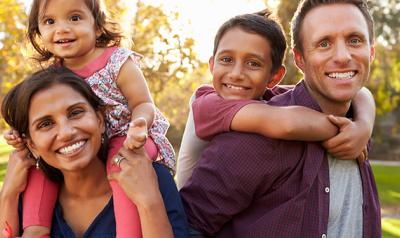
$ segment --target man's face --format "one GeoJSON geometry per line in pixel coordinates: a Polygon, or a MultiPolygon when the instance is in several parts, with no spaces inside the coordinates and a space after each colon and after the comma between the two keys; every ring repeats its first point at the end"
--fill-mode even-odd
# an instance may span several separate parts
{"type": "Polygon", "coordinates": [[[302,38],[303,54],[294,49],[296,65],[303,71],[307,87],[312,95],[318,102],[322,108],[331,107],[335,105],[349,105],[351,100],[364,84],[367,80],[369,76],[369,67],[374,54],[374,50],[369,41],[369,36],[367,23],[361,12],[356,6],[344,3],[345,4],[332,4],[320,6],[313,9],[306,15],[302,24],[300,33],[302,38]]]}
{"type": "Polygon", "coordinates": [[[272,67],[271,50],[269,42],[264,38],[257,34],[247,32],[238,27],[235,27],[228,30],[221,39],[214,57],[210,58],[210,68],[213,78],[213,85],[218,94],[225,99],[260,99],[263,95],[267,87],[271,87],[278,83],[283,76],[285,71],[282,65],[278,73],[272,74],[271,71],[272,67]]]}

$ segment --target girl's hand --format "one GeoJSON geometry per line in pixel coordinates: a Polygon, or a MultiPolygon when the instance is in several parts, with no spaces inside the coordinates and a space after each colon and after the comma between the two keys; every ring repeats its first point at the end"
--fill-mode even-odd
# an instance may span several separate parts
{"type": "Polygon", "coordinates": [[[25,144],[23,139],[22,139],[17,131],[13,129],[11,129],[3,133],[5,134],[3,135],[7,143],[8,144],[12,146],[16,149],[19,150],[23,150],[25,147],[26,149],[25,144]]]}
{"type": "Polygon", "coordinates": [[[119,164],[121,171],[117,172],[113,172],[108,175],[109,180],[116,180],[127,195],[138,207],[141,206],[147,207],[153,204],[161,202],[162,200],[158,185],[157,176],[150,160],[145,152],[143,147],[139,149],[132,150],[122,147],[116,157],[121,156],[123,157],[119,164]]]}
{"type": "Polygon", "coordinates": [[[360,156],[364,156],[366,160],[366,153],[362,153],[365,149],[369,139],[369,134],[367,130],[362,123],[358,124],[345,117],[336,117],[332,115],[328,115],[328,119],[339,128],[339,134],[332,138],[323,142],[324,148],[332,155],[338,159],[351,160],[356,159],[360,156]]]}
{"type": "Polygon", "coordinates": [[[11,197],[14,199],[18,197],[20,193],[22,193],[25,189],[27,184],[27,180],[29,168],[35,164],[34,160],[28,156],[29,152],[26,148],[22,150],[15,150],[10,154],[2,190],[2,195],[11,197]]]}
{"type": "Polygon", "coordinates": [[[148,134],[147,133],[148,129],[147,127],[147,123],[145,119],[141,117],[134,119],[129,125],[129,128],[127,133],[127,137],[123,145],[124,147],[132,150],[140,148],[144,145],[147,139],[148,134]]]}

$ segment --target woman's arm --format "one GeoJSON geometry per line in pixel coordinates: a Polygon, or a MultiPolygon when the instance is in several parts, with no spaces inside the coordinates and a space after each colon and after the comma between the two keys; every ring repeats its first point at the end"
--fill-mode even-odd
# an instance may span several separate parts
{"type": "Polygon", "coordinates": [[[109,179],[117,181],[126,194],[132,201],[137,206],[141,222],[143,237],[152,238],[172,238],[173,236],[171,225],[169,222],[164,203],[159,188],[156,174],[151,161],[145,153],[143,148],[134,150],[132,150],[122,147],[118,153],[124,157],[120,164],[121,170],[122,171],[109,174],[109,179]]]}
{"type": "Polygon", "coordinates": [[[131,149],[138,148],[144,145],[146,141],[148,128],[150,128],[153,123],[155,111],[153,102],[145,79],[142,73],[138,67],[131,59],[128,59],[122,67],[118,76],[117,81],[118,86],[123,94],[126,98],[131,112],[131,126],[129,128],[124,146],[131,149]]]}
{"type": "MultiPolygon", "coordinates": [[[[4,181],[3,185],[0,192],[0,224],[2,231],[6,222],[10,225],[13,232],[13,237],[17,235],[20,229],[18,210],[18,203],[20,194],[24,191],[27,183],[28,170],[34,163],[33,159],[27,159],[28,152],[27,148],[22,150],[16,150],[12,152],[10,156],[4,181]]],[[[2,233],[0,233],[0,237],[4,237],[2,233]]]]}
{"type": "Polygon", "coordinates": [[[242,107],[234,116],[231,122],[231,129],[236,131],[257,133],[272,138],[289,140],[316,141],[325,140],[336,135],[339,129],[329,121],[328,117],[324,114],[308,108],[299,106],[292,106],[282,107],[272,106],[262,103],[252,103],[242,107]]]}

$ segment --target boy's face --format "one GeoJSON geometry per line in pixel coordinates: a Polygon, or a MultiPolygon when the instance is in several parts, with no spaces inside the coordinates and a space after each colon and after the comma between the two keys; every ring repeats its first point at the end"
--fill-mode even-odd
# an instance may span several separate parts
{"type": "Polygon", "coordinates": [[[235,27],[228,30],[221,39],[214,57],[210,58],[210,68],[213,78],[213,85],[217,93],[222,97],[226,99],[260,99],[263,95],[267,87],[271,87],[280,81],[284,73],[284,69],[278,71],[282,73],[272,75],[271,71],[272,65],[270,44],[266,39],[256,34],[247,32],[238,27],[235,27]]]}

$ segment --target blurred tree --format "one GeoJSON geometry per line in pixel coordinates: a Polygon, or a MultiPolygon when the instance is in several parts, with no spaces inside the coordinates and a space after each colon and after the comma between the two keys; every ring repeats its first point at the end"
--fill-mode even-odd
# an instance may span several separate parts
{"type": "Polygon", "coordinates": [[[26,56],[24,56],[24,52],[26,52],[26,41],[25,32],[27,16],[24,10],[24,6],[22,2],[15,0],[2,0],[0,3],[0,88],[0,93],[2,97],[15,83],[19,81],[31,70],[30,65],[26,63],[26,56]]]}

